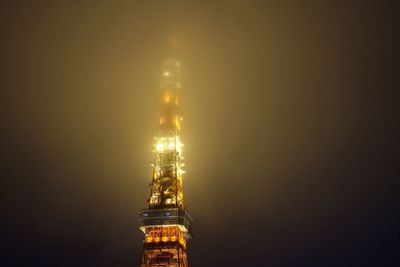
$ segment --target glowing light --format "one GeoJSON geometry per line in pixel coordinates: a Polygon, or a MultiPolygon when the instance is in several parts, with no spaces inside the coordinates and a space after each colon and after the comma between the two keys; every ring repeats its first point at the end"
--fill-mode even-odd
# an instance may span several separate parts
{"type": "Polygon", "coordinates": [[[145,231],[145,236],[144,241],[147,243],[151,243],[168,242],[170,241],[175,242],[177,241],[186,248],[186,245],[187,229],[185,228],[181,225],[177,225],[171,224],[172,225],[163,226],[159,225],[161,226],[153,225],[155,226],[145,227],[144,229],[140,228],[145,231]]]}
{"type": "Polygon", "coordinates": [[[164,95],[164,101],[165,103],[169,103],[171,100],[171,94],[167,93],[164,95]]]}
{"type": "Polygon", "coordinates": [[[156,152],[161,153],[168,151],[172,151],[175,150],[180,156],[182,152],[182,146],[183,148],[184,144],[180,142],[180,137],[178,136],[174,136],[176,137],[167,137],[169,138],[163,137],[157,138],[156,140],[155,148],[156,152]]]}
{"type": "Polygon", "coordinates": [[[163,152],[164,150],[164,144],[162,143],[158,143],[156,146],[157,153],[158,152],[163,152]]]}

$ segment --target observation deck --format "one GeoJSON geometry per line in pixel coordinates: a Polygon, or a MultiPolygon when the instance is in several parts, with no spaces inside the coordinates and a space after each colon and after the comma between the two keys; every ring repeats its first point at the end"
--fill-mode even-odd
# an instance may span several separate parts
{"type": "Polygon", "coordinates": [[[163,208],[161,209],[151,209],[141,210],[139,213],[140,228],[144,233],[146,228],[147,227],[176,226],[190,237],[192,236],[192,231],[191,226],[193,222],[193,219],[189,213],[186,209],[176,208],[163,208]]]}

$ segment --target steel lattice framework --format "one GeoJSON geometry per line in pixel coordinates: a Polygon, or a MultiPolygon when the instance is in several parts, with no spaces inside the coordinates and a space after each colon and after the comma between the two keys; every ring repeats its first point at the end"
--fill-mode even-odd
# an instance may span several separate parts
{"type": "Polygon", "coordinates": [[[191,236],[191,224],[193,220],[184,206],[183,199],[183,182],[184,166],[182,150],[183,146],[180,135],[182,118],[179,113],[179,105],[178,92],[181,87],[180,78],[180,65],[178,61],[174,59],[170,59],[165,62],[162,74],[161,87],[163,91],[161,111],[159,125],[158,134],[155,138],[154,151],[154,157],[152,180],[150,184],[150,195],[148,199],[148,208],[139,212],[140,228],[144,233],[144,245],[141,264],[141,267],[188,267],[186,248],[187,241],[191,236]]]}

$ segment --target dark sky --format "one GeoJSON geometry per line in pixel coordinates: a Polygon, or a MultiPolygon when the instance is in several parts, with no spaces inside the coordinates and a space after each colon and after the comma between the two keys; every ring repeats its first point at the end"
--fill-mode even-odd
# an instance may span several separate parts
{"type": "Polygon", "coordinates": [[[172,37],[179,41],[178,53],[183,65],[183,84],[182,97],[184,121],[183,137],[186,155],[185,202],[195,219],[194,238],[189,244],[190,267],[283,266],[400,266],[400,239],[399,100],[397,96],[399,71],[397,8],[383,1],[314,1],[241,1],[171,1],[134,2],[68,1],[2,1],[0,5],[0,49],[1,195],[1,267],[22,266],[58,267],[71,266],[139,266],[143,234],[138,230],[137,211],[145,207],[151,174],[152,144],[157,128],[161,92],[159,86],[162,61],[172,53],[169,44],[172,37]]]}

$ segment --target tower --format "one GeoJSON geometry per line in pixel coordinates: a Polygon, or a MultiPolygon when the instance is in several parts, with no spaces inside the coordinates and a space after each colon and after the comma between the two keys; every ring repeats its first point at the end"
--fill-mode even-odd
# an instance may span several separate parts
{"type": "Polygon", "coordinates": [[[184,166],[180,133],[181,129],[181,118],[179,112],[179,105],[178,92],[181,86],[180,81],[180,63],[174,59],[169,59],[164,64],[161,82],[161,87],[163,91],[158,133],[155,138],[152,180],[150,184],[150,195],[148,199],[148,208],[139,212],[140,228],[144,232],[143,249],[141,267],[188,267],[186,245],[189,238],[191,238],[191,224],[193,220],[184,206],[183,197],[183,182],[184,166]]]}

